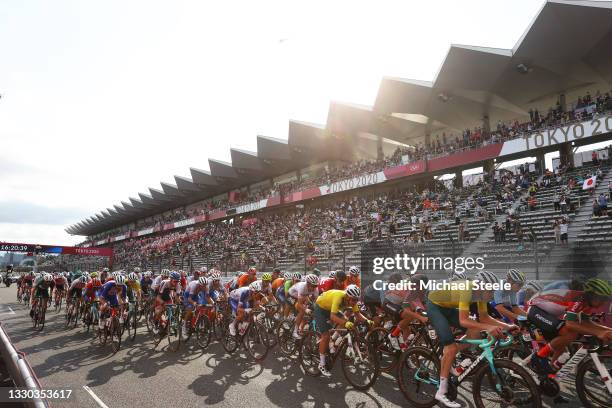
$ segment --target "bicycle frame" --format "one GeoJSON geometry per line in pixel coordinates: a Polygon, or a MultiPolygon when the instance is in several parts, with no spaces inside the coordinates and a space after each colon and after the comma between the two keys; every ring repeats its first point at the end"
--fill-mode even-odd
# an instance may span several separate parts
{"type": "MultiPolygon", "coordinates": [[[[457,379],[457,383],[460,384],[470,372],[474,370],[480,363],[484,359],[486,359],[492,372],[496,379],[496,389],[499,393],[502,388],[496,368],[495,368],[493,351],[497,346],[504,347],[512,343],[513,339],[512,335],[508,335],[507,339],[503,341],[499,341],[490,336],[486,339],[468,339],[464,338],[456,341],[461,344],[465,344],[478,345],[483,351],[478,358],[471,363],[457,379]]],[[[423,378],[419,377],[420,368],[418,368],[414,375],[417,381],[437,386],[439,386],[439,379],[431,378],[423,378]]]]}

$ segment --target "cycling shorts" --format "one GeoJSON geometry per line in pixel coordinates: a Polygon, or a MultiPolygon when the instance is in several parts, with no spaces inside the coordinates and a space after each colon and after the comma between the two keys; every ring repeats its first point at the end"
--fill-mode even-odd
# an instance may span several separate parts
{"type": "Polygon", "coordinates": [[[238,308],[241,303],[243,308],[248,308],[248,303],[246,306],[244,303],[234,299],[230,298],[229,300],[229,304],[231,308],[233,315],[235,316],[237,313],[238,308]]]}
{"type": "Polygon", "coordinates": [[[276,296],[277,298],[281,304],[285,304],[287,301],[285,294],[284,287],[280,286],[276,292],[276,296]]]}
{"type": "Polygon", "coordinates": [[[317,331],[322,334],[327,332],[333,328],[333,326],[330,321],[330,311],[323,309],[319,305],[315,303],[314,308],[314,313],[313,313],[315,320],[315,326],[317,331]]]}
{"type": "Polygon", "coordinates": [[[34,297],[40,297],[44,299],[49,299],[49,291],[46,289],[36,288],[34,297]]]}
{"type": "Polygon", "coordinates": [[[451,327],[455,327],[457,328],[461,327],[459,323],[459,310],[454,308],[445,308],[435,304],[428,299],[426,302],[427,313],[430,323],[434,328],[439,339],[440,344],[444,346],[455,343],[455,339],[451,327]]]}
{"type": "Polygon", "coordinates": [[[540,330],[545,339],[549,342],[558,336],[558,333],[565,323],[565,321],[560,319],[556,316],[551,314],[536,306],[530,306],[528,313],[528,320],[540,330]]]}
{"type": "Polygon", "coordinates": [[[81,298],[82,296],[82,289],[78,288],[74,288],[70,289],[67,296],[70,298],[81,298]]]}

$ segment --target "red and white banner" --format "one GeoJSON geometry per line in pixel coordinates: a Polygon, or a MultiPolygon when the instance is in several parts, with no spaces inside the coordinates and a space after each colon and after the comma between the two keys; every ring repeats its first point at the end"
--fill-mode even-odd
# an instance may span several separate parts
{"type": "Polygon", "coordinates": [[[142,236],[151,234],[154,232],[154,228],[152,227],[150,228],[149,228],[137,231],[137,236],[142,236]]]}

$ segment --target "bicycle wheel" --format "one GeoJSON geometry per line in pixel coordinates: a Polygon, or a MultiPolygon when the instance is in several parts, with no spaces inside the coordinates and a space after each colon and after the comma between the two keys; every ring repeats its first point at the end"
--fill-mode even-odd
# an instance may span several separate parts
{"type": "Polygon", "coordinates": [[[426,348],[422,347],[413,347],[402,353],[398,361],[396,375],[398,386],[406,399],[414,406],[420,408],[428,408],[433,406],[437,403],[435,396],[438,386],[440,363],[436,355],[426,348]]]}
{"type": "Polygon", "coordinates": [[[111,318],[111,323],[109,328],[111,340],[111,345],[114,353],[118,352],[121,346],[122,332],[119,321],[119,320],[116,316],[111,318]]]}
{"type": "Polygon", "coordinates": [[[33,310],[32,320],[33,324],[33,328],[36,330],[38,326],[38,318],[39,308],[38,303],[37,305],[33,310]]]}
{"type": "Polygon", "coordinates": [[[146,327],[147,327],[147,331],[151,334],[153,333],[155,324],[154,321],[154,309],[150,308],[147,312],[145,319],[146,327]]]}
{"type": "Polygon", "coordinates": [[[372,330],[371,332],[367,334],[366,339],[374,351],[375,351],[379,366],[382,371],[391,372],[395,369],[401,353],[392,346],[388,337],[389,331],[383,327],[379,327],[372,330]]]}
{"type": "Polygon", "coordinates": [[[69,304],[66,309],[65,320],[65,327],[69,329],[72,322],[74,306],[73,304],[69,304]]]}
{"type": "Polygon", "coordinates": [[[91,311],[90,307],[85,310],[84,316],[83,318],[86,329],[86,332],[89,332],[90,328],[90,327],[93,322],[91,311]]]}
{"type": "Polygon", "coordinates": [[[135,340],[138,322],[138,318],[137,314],[133,311],[128,315],[128,319],[130,323],[129,325],[131,328],[131,332],[129,336],[130,340],[133,341],[135,340]]]}
{"type": "Polygon", "coordinates": [[[345,378],[353,387],[359,390],[367,390],[375,383],[380,373],[380,370],[376,356],[376,352],[371,348],[371,344],[364,339],[360,337],[353,340],[352,346],[347,344],[344,348],[344,355],[342,359],[342,367],[345,378]]]}
{"type": "Polygon", "coordinates": [[[173,351],[177,351],[179,349],[181,340],[182,332],[182,325],[178,309],[175,309],[172,314],[172,319],[168,321],[167,331],[166,332],[169,348],[169,350],[173,351]]]}
{"type": "Polygon", "coordinates": [[[312,331],[305,335],[305,336],[302,340],[299,351],[299,356],[300,364],[305,373],[310,376],[317,377],[321,375],[318,367],[320,362],[318,340],[319,340],[316,332],[312,331]]]}
{"type": "Polygon", "coordinates": [[[269,348],[273,348],[277,343],[276,329],[279,323],[270,316],[266,314],[263,322],[263,326],[265,329],[269,348]]]}
{"type": "Polygon", "coordinates": [[[212,331],[216,340],[220,342],[223,338],[224,333],[223,328],[225,324],[225,320],[226,320],[224,312],[220,311],[215,312],[215,317],[212,323],[212,331]]]}
{"type": "Polygon", "coordinates": [[[221,342],[223,347],[226,352],[231,354],[238,348],[239,344],[237,337],[231,334],[229,330],[229,324],[232,323],[228,320],[225,320],[222,327],[223,329],[223,334],[221,342]]]}
{"type": "MultiPolygon", "coordinates": [[[[608,392],[604,382],[600,375],[598,370],[594,362],[591,358],[587,358],[579,363],[576,373],[576,390],[580,400],[586,408],[608,408],[612,407],[612,397],[608,392]]],[[[599,354],[598,357],[605,370],[608,374],[608,376],[612,376],[612,355],[607,355],[599,354]]]]}
{"type": "Polygon", "coordinates": [[[479,367],[474,375],[472,391],[475,405],[480,408],[487,406],[489,407],[512,406],[539,408],[542,406],[541,397],[537,386],[531,375],[523,368],[519,365],[509,360],[498,359],[494,359],[494,364],[497,374],[497,378],[491,371],[489,364],[483,364],[479,367]],[[500,379],[500,385],[497,384],[496,378],[500,379]]]}
{"type": "Polygon", "coordinates": [[[260,362],[264,360],[268,353],[269,349],[269,343],[267,331],[264,325],[255,322],[251,322],[243,339],[245,347],[248,353],[255,361],[260,362]]]}
{"type": "Polygon", "coordinates": [[[294,356],[297,347],[297,343],[295,338],[293,338],[293,330],[294,322],[288,319],[284,319],[278,326],[276,335],[278,344],[280,349],[282,353],[288,357],[294,356]]]}
{"type": "Polygon", "coordinates": [[[73,309],[72,320],[73,318],[72,322],[73,328],[76,328],[78,324],[78,320],[80,313],[80,308],[81,310],[80,303],[80,302],[76,304],[73,309]]]}
{"type": "Polygon", "coordinates": [[[210,321],[206,315],[202,315],[198,321],[195,328],[196,336],[196,340],[199,346],[203,349],[207,348],[210,343],[212,333],[211,332],[210,321]]]}
{"type": "Polygon", "coordinates": [[[39,321],[38,324],[38,330],[41,331],[44,329],[45,322],[46,318],[46,306],[42,305],[41,308],[40,312],[38,316],[39,321]]]}

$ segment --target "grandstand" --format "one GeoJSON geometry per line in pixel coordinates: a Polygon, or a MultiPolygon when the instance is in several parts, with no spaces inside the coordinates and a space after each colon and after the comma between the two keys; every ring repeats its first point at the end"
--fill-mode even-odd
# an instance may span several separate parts
{"type": "MultiPolygon", "coordinates": [[[[139,266],[151,269],[169,267],[189,269],[204,265],[232,273],[254,264],[263,269],[278,267],[284,270],[335,269],[362,263],[362,245],[380,241],[397,252],[435,256],[486,256],[486,268],[495,272],[518,266],[532,279],[546,280],[611,272],[612,220],[601,212],[611,193],[610,147],[596,147],[585,153],[576,150],[612,139],[612,5],[598,2],[548,1],[511,50],[452,44],[433,82],[396,78],[383,78],[373,107],[332,102],[325,125],[290,120],[287,140],[257,135],[257,152],[231,149],[231,163],[208,159],[209,170],[190,168],[191,177],[174,176],[175,184],[164,183],[66,228],[67,233],[86,236],[83,247],[114,247],[114,265],[124,268],[139,266]],[[469,183],[464,171],[483,167],[476,183],[469,183]],[[529,164],[504,171],[504,163],[521,159],[529,164]],[[546,166],[546,154],[559,152],[553,168],[546,166]],[[597,177],[593,188],[583,189],[583,181],[597,177]],[[558,242],[567,227],[568,244],[558,242]],[[449,174],[455,175],[452,184],[442,181],[449,174]]],[[[431,270],[433,276],[445,276],[446,270],[431,270]]]]}

